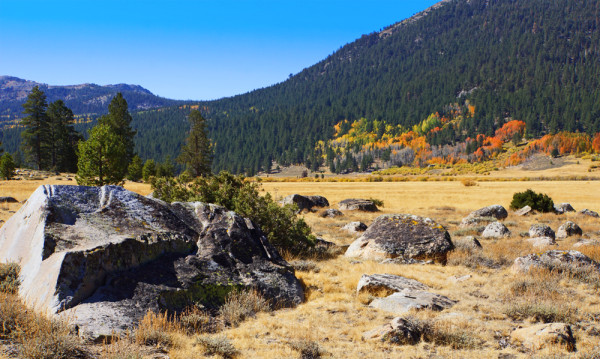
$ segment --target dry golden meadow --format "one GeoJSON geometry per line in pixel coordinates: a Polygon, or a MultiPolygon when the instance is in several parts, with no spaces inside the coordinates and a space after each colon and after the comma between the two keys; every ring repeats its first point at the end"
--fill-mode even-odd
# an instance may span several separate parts
{"type": "MultiPolygon", "coordinates": [[[[343,217],[324,219],[313,213],[302,214],[316,235],[343,247],[350,244],[357,236],[339,230],[347,222],[361,221],[369,225],[377,215],[388,213],[409,213],[432,218],[446,226],[458,248],[449,255],[448,264],[414,265],[386,264],[339,255],[328,259],[286,258],[298,268],[296,273],[306,287],[306,301],[294,309],[256,310],[237,326],[211,322],[199,312],[176,324],[160,316],[146,318],[136,336],[110,344],[85,346],[88,351],[101,358],[134,358],[151,357],[196,358],[211,353],[242,358],[432,358],[600,358],[600,282],[597,276],[585,279],[543,271],[520,276],[509,270],[515,258],[542,250],[533,247],[520,235],[535,223],[548,224],[555,230],[568,219],[582,226],[585,239],[600,239],[600,220],[573,213],[565,215],[539,214],[527,217],[518,217],[511,213],[504,222],[513,233],[509,239],[481,240],[483,251],[473,251],[462,245],[461,236],[472,233],[458,229],[458,224],[471,210],[498,203],[508,209],[513,193],[529,189],[548,194],[556,203],[569,202],[578,210],[585,208],[600,212],[600,181],[505,181],[507,177],[520,178],[526,175],[516,170],[495,173],[499,181],[479,182],[469,187],[460,181],[442,182],[263,182],[263,189],[278,199],[293,193],[326,196],[334,209],[339,201],[348,198],[375,198],[385,202],[379,213],[346,212],[343,217]],[[455,306],[442,312],[422,311],[411,313],[413,317],[434,322],[440,330],[439,341],[402,346],[375,340],[362,340],[362,333],[393,320],[394,315],[367,306],[370,298],[356,295],[356,286],[362,274],[396,274],[421,281],[433,291],[458,301],[455,306]],[[565,322],[571,324],[577,343],[577,352],[569,353],[559,345],[550,345],[537,351],[530,351],[510,341],[510,333],[516,328],[528,326],[536,322],[565,322]],[[212,333],[196,334],[184,328],[191,322],[203,324],[212,333]],[[471,275],[466,281],[456,282],[450,278],[471,275]]],[[[64,175],[40,180],[0,181],[0,196],[12,196],[23,202],[40,184],[75,184],[64,175]]],[[[0,208],[0,220],[6,221],[21,204],[2,204],[0,208]]],[[[600,260],[600,246],[583,246],[576,249],[596,260],[600,260]]],[[[128,182],[125,187],[144,195],[151,191],[148,185],[128,182]]],[[[557,249],[572,249],[579,238],[558,241],[557,249]]],[[[561,174],[568,175],[581,170],[576,166],[561,174]]],[[[0,356],[10,357],[10,349],[0,356]]]]}

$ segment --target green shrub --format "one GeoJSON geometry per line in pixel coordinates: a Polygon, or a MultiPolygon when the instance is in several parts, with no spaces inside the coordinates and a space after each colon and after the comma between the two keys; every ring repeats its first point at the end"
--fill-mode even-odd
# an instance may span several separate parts
{"type": "Polygon", "coordinates": [[[9,180],[15,175],[15,164],[11,155],[7,152],[1,157],[0,158],[0,179],[4,179],[9,180]]]}
{"type": "Polygon", "coordinates": [[[20,266],[16,263],[0,263],[0,292],[4,292],[6,293],[13,294],[17,293],[20,283],[19,278],[20,266]]]}
{"type": "Polygon", "coordinates": [[[188,183],[186,176],[175,178],[152,178],[151,183],[155,198],[170,202],[178,201],[183,202],[196,201],[215,204],[222,206],[252,220],[264,232],[270,243],[279,249],[294,254],[305,253],[314,246],[315,238],[311,233],[310,227],[300,218],[296,214],[297,207],[288,205],[282,207],[272,199],[270,194],[260,195],[260,184],[247,181],[242,175],[236,176],[226,172],[222,172],[218,175],[209,177],[199,177],[188,183]]]}
{"type": "Polygon", "coordinates": [[[534,192],[530,188],[524,192],[518,192],[514,194],[510,206],[511,209],[516,210],[522,208],[526,206],[530,206],[534,210],[541,212],[550,212],[554,211],[554,202],[548,195],[534,192]]]}

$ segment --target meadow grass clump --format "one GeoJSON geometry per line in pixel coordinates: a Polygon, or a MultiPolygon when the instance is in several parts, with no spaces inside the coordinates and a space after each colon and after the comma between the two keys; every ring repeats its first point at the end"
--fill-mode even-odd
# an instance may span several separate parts
{"type": "Polygon", "coordinates": [[[205,311],[195,307],[189,307],[177,317],[177,323],[180,329],[188,335],[200,333],[211,333],[216,332],[219,328],[220,324],[217,319],[205,311]]]}
{"type": "Polygon", "coordinates": [[[249,290],[235,290],[229,293],[223,305],[219,309],[219,313],[225,324],[235,328],[241,323],[248,318],[253,317],[260,312],[266,312],[271,310],[271,303],[266,299],[255,289],[249,290]]]}
{"type": "Polygon", "coordinates": [[[140,345],[133,343],[128,337],[123,339],[117,340],[110,343],[104,343],[101,350],[100,355],[100,359],[143,359],[145,356],[143,349],[140,345]]]}
{"type": "Polygon", "coordinates": [[[239,352],[234,346],[230,340],[225,336],[218,335],[220,336],[212,336],[198,337],[195,343],[203,348],[203,354],[210,356],[217,355],[223,358],[233,358],[237,356],[239,352]]]}
{"type": "Polygon", "coordinates": [[[314,261],[308,260],[298,259],[300,260],[291,260],[290,265],[297,271],[319,273],[320,269],[316,263],[314,261]]]}
{"type": "Polygon", "coordinates": [[[321,358],[325,353],[325,352],[316,341],[312,340],[304,339],[296,340],[289,343],[291,348],[299,353],[301,359],[312,359],[321,358]]]}
{"type": "Polygon", "coordinates": [[[550,323],[559,322],[571,324],[575,323],[577,320],[578,309],[575,307],[565,303],[547,301],[545,300],[538,300],[534,302],[518,300],[507,305],[504,310],[505,315],[514,320],[523,320],[530,319],[535,322],[550,323]]]}

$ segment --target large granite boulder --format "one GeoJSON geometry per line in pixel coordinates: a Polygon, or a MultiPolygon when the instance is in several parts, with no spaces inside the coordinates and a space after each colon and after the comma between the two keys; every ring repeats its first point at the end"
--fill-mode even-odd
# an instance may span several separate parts
{"type": "Polygon", "coordinates": [[[338,205],[340,210],[354,210],[370,212],[374,212],[378,211],[377,206],[372,201],[363,199],[348,199],[341,201],[338,205]]]}
{"type": "Polygon", "coordinates": [[[556,235],[557,238],[563,239],[574,236],[582,236],[583,233],[581,228],[575,223],[571,221],[567,221],[562,225],[558,228],[556,235]]]}
{"type": "Polygon", "coordinates": [[[487,225],[482,233],[482,237],[485,238],[501,238],[510,237],[511,233],[509,229],[503,224],[500,222],[494,222],[487,225]]]}
{"type": "Polygon", "coordinates": [[[304,196],[297,194],[293,194],[284,198],[281,203],[285,205],[290,205],[295,204],[298,208],[301,211],[305,209],[310,210],[314,207],[329,207],[329,202],[325,197],[319,196],[304,196]]]}
{"type": "Polygon", "coordinates": [[[398,214],[394,215],[384,215],[377,217],[371,226],[355,241],[350,245],[345,254],[349,257],[360,257],[368,259],[380,260],[401,258],[399,259],[433,260],[445,263],[448,251],[452,250],[454,247],[449,234],[443,226],[428,218],[407,214],[398,214]]]}
{"type": "Polygon", "coordinates": [[[570,271],[585,270],[594,271],[600,273],[600,264],[580,252],[572,250],[552,250],[539,254],[535,253],[525,256],[516,258],[511,269],[518,273],[528,272],[532,268],[543,268],[551,270],[556,270],[560,272],[566,270],[570,271]]]}
{"type": "Polygon", "coordinates": [[[168,203],[142,196],[115,186],[94,187],[40,186],[22,207],[0,230],[0,261],[18,261],[21,267],[21,294],[29,305],[53,313],[62,312],[83,330],[94,335],[109,335],[131,327],[149,310],[164,310],[177,311],[193,304],[215,307],[222,303],[227,293],[237,288],[253,287],[278,304],[292,306],[303,301],[303,290],[290,265],[283,260],[261,231],[251,221],[221,207],[202,203],[168,203]]]}

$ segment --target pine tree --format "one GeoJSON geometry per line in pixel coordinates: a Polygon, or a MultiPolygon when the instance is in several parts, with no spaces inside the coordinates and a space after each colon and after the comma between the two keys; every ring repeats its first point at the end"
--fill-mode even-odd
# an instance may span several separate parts
{"type": "Polygon", "coordinates": [[[73,112],[66,106],[62,100],[57,100],[49,105],[46,112],[49,122],[49,132],[48,132],[50,156],[50,168],[57,171],[75,172],[77,169],[77,159],[76,150],[77,142],[82,139],[81,135],[73,128],[74,119],[73,112]]]}
{"type": "Polygon", "coordinates": [[[154,160],[150,159],[146,161],[142,169],[142,176],[143,180],[147,182],[150,178],[151,177],[155,176],[156,172],[156,164],[154,160]]]}
{"type": "MultiPolygon", "coordinates": [[[[103,116],[98,120],[99,124],[107,125],[118,137],[120,142],[122,142],[126,149],[126,154],[123,159],[126,168],[133,158],[134,154],[134,138],[136,131],[131,128],[132,117],[128,110],[128,105],[122,94],[119,91],[110,102],[108,110],[108,114],[103,116]]],[[[123,177],[125,176],[126,172],[124,172],[123,177]]]]}
{"type": "Polygon", "coordinates": [[[84,185],[100,186],[108,184],[122,184],[127,168],[127,164],[123,159],[127,154],[127,149],[121,138],[106,124],[99,124],[90,130],[90,135],[87,141],[80,142],[78,148],[79,157],[78,161],[77,184],[84,185]]]}
{"type": "Polygon", "coordinates": [[[188,118],[191,126],[189,134],[178,158],[177,157],[178,162],[187,166],[193,176],[197,177],[209,175],[211,173],[212,151],[211,144],[207,134],[206,123],[199,110],[192,110],[188,118]]]}
{"type": "Polygon", "coordinates": [[[11,155],[8,152],[3,154],[0,158],[0,178],[7,180],[9,180],[14,176],[15,172],[15,164],[11,155]]]}
{"type": "Polygon", "coordinates": [[[142,178],[143,172],[143,164],[141,159],[139,156],[135,155],[130,163],[128,167],[128,170],[127,179],[131,181],[138,181],[142,178]]]}
{"type": "Polygon", "coordinates": [[[35,166],[39,170],[47,168],[48,160],[48,147],[49,141],[48,137],[49,129],[49,122],[46,113],[47,104],[44,92],[40,90],[36,85],[28,96],[27,100],[23,105],[24,110],[23,113],[29,115],[22,119],[20,124],[26,129],[22,132],[23,141],[21,145],[28,159],[34,162],[35,166]]]}

